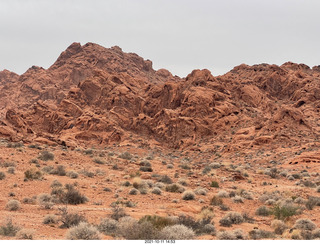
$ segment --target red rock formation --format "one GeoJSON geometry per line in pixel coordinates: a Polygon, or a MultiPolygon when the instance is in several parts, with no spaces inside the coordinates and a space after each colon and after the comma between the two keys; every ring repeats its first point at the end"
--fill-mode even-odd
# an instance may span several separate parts
{"type": "Polygon", "coordinates": [[[1,127],[0,134],[13,139],[30,139],[43,138],[68,145],[72,145],[81,142],[89,144],[108,144],[119,143],[125,140],[156,140],[160,145],[178,148],[224,144],[223,151],[236,151],[241,148],[256,147],[273,147],[281,142],[288,146],[313,141],[319,137],[320,77],[319,67],[310,68],[302,64],[286,63],[280,66],[264,64],[250,66],[242,64],[224,75],[215,77],[207,70],[194,70],[184,79],[172,76],[170,72],[162,69],[157,71],[153,70],[151,61],[145,60],[135,54],[125,53],[118,47],[108,49],[95,44],[89,43],[82,46],[78,43],[74,43],[62,53],[54,64],[48,69],[33,67],[19,77],[6,71],[0,72],[1,93],[5,92],[3,80],[10,80],[13,85],[7,92],[11,96],[2,96],[6,99],[1,101],[2,111],[8,108],[8,100],[16,100],[16,105],[10,108],[1,127]],[[13,95],[12,88],[17,91],[13,95]]]}

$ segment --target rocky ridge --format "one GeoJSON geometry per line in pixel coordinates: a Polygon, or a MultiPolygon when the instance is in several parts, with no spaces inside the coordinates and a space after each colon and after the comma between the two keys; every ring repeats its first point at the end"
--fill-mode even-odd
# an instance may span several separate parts
{"type": "Polygon", "coordinates": [[[288,62],[280,66],[264,64],[250,66],[243,64],[236,67],[224,75],[215,77],[207,70],[194,70],[185,78],[174,76],[168,71],[163,69],[156,71],[152,68],[152,62],[131,53],[124,53],[119,47],[105,48],[96,44],[88,43],[82,46],[78,43],[73,43],[62,53],[54,64],[48,69],[33,66],[21,76],[5,70],[0,72],[0,93],[2,98],[0,104],[1,117],[0,128],[0,136],[15,141],[42,141],[70,146],[95,144],[106,145],[132,143],[144,146],[158,146],[194,150],[211,150],[215,152],[235,152],[241,149],[251,149],[264,148],[275,149],[281,145],[287,147],[301,147],[318,141],[320,130],[319,118],[320,102],[320,66],[311,68],[306,65],[288,62]]]}

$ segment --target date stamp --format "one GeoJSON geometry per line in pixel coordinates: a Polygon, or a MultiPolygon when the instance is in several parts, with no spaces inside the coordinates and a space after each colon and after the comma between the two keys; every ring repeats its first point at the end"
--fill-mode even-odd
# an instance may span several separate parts
{"type": "Polygon", "coordinates": [[[176,243],[175,240],[145,240],[145,243],[148,244],[172,244],[176,243]]]}

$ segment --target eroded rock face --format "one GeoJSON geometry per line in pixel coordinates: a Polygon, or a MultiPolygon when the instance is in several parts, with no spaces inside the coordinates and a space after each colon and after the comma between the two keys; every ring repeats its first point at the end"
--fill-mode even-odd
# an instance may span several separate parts
{"type": "Polygon", "coordinates": [[[320,74],[317,67],[311,68],[302,64],[286,63],[280,66],[264,64],[250,66],[241,64],[223,76],[213,77],[209,70],[194,70],[184,79],[172,75],[169,71],[162,69],[157,71],[153,70],[151,62],[131,53],[124,53],[119,47],[105,48],[96,44],[88,43],[82,46],[78,43],[74,43],[62,53],[54,64],[48,70],[34,66],[21,76],[5,71],[0,72],[0,92],[4,94],[0,103],[3,121],[0,132],[13,140],[23,138],[30,140],[41,138],[68,145],[80,142],[88,144],[111,144],[129,141],[153,140],[161,145],[176,148],[190,148],[194,146],[225,144],[225,151],[235,151],[246,147],[271,147],[279,143],[295,144],[319,138],[320,74]]]}

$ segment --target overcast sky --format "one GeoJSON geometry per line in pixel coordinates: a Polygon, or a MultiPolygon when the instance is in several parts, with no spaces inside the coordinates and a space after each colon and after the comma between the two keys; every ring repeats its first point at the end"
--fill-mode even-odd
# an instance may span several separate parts
{"type": "Polygon", "coordinates": [[[118,45],[126,52],[134,52],[146,59],[152,60],[154,69],[165,68],[174,74],[184,77],[194,69],[208,68],[215,75],[223,74],[241,63],[252,64],[262,63],[281,64],[287,61],[302,63],[312,66],[320,64],[320,0],[160,0],[26,0],[0,0],[0,70],[7,69],[21,74],[33,65],[41,66],[47,69],[56,60],[60,53],[64,50],[73,42],[79,42],[83,45],[88,42],[94,42],[106,47],[118,45]]]}

